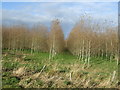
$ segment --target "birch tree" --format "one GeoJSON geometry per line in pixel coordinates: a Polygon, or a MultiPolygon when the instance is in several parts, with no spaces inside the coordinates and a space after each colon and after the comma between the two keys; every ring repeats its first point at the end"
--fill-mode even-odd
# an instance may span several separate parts
{"type": "Polygon", "coordinates": [[[54,57],[55,57],[56,54],[62,52],[63,51],[65,46],[64,47],[65,44],[64,39],[64,35],[62,29],[60,25],[60,23],[58,19],[57,19],[53,21],[52,20],[51,30],[49,34],[49,41],[48,42],[50,55],[49,53],[49,59],[50,59],[54,57]]]}

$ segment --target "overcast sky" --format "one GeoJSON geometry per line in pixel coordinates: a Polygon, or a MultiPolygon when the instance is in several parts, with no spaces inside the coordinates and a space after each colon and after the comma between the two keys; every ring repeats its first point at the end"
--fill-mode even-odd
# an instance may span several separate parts
{"type": "Polygon", "coordinates": [[[15,23],[25,23],[29,25],[37,23],[41,23],[46,25],[49,29],[52,20],[57,18],[60,19],[63,30],[66,37],[75,24],[80,18],[80,16],[86,13],[91,16],[95,19],[98,20],[102,20],[100,21],[107,19],[105,20],[113,21],[117,26],[118,16],[118,3],[116,2],[95,2],[97,3],[91,2],[75,2],[77,3],[69,2],[55,2],[57,3],[51,2],[3,2],[2,5],[2,19],[4,24],[9,24],[14,22],[15,23]]]}
{"type": "Polygon", "coordinates": [[[4,2],[118,2],[120,0],[1,0],[4,2]]]}

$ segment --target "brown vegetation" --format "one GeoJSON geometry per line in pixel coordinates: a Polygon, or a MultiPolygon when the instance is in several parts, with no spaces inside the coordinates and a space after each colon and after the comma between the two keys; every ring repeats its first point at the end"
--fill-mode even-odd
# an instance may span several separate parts
{"type": "MultiPolygon", "coordinates": [[[[86,63],[87,61],[89,65],[89,61],[91,56],[94,57],[105,57],[109,60],[110,60],[116,57],[117,55],[118,57],[118,41],[117,28],[115,27],[108,27],[108,26],[103,28],[104,24],[103,27],[101,24],[97,23],[97,24],[88,19],[86,20],[82,17],[79,23],[76,24],[72,30],[67,40],[67,47],[70,52],[74,55],[77,55],[80,60],[85,60],[86,63]],[[94,25],[91,24],[94,23],[94,25]]],[[[118,61],[118,58],[117,59],[118,61]]]]}
{"type": "Polygon", "coordinates": [[[2,36],[3,40],[2,43],[3,49],[6,49],[11,50],[9,49],[16,50],[25,50],[23,49],[31,50],[31,53],[35,52],[33,51],[42,52],[50,52],[49,59],[53,58],[56,54],[61,52],[65,50],[66,47],[69,51],[71,53],[78,56],[78,59],[82,60],[89,64],[89,61],[91,57],[105,57],[110,60],[114,58],[116,58],[118,61],[118,41],[117,28],[115,27],[110,26],[106,24],[105,23],[101,24],[94,22],[88,17],[89,18],[82,17],[80,21],[75,25],[71,32],[69,36],[65,41],[64,39],[64,35],[58,19],[53,21],[52,23],[50,32],[48,32],[48,30],[46,26],[42,25],[34,25],[34,27],[33,28],[29,30],[27,27],[23,26],[14,26],[6,27],[4,26],[2,30],[2,36]]]}

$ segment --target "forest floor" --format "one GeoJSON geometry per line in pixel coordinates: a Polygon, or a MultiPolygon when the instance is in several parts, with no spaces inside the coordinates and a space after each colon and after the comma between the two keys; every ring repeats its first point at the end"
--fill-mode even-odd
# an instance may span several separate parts
{"type": "Polygon", "coordinates": [[[83,61],[78,60],[76,56],[74,56],[67,52],[62,53],[57,55],[53,60],[49,60],[48,57],[49,57],[49,53],[38,53],[36,52],[32,54],[31,55],[30,51],[16,51],[18,52],[13,51],[3,50],[2,55],[2,87],[5,88],[116,88],[117,86],[117,75],[118,69],[117,62],[114,60],[109,61],[109,60],[101,58],[91,58],[89,67],[85,66],[83,61]]]}

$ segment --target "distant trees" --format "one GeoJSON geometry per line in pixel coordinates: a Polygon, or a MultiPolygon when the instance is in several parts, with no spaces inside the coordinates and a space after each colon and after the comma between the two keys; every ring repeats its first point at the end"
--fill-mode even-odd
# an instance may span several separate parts
{"type": "MultiPolygon", "coordinates": [[[[67,40],[67,45],[68,49],[73,55],[77,55],[80,60],[84,61],[89,64],[90,58],[93,57],[99,57],[108,58],[106,59],[110,60],[114,58],[118,55],[118,40],[117,29],[116,27],[112,27],[108,26],[104,28],[102,27],[104,26],[98,23],[95,23],[90,20],[88,19],[90,18],[85,19],[87,18],[81,18],[81,20],[75,25],[70,34],[67,40]]],[[[105,27],[105,24],[104,25],[105,27]]]]}
{"type": "Polygon", "coordinates": [[[93,42],[92,38],[93,40],[93,36],[94,32],[93,34],[92,29],[88,24],[88,23],[85,22],[84,18],[81,18],[80,22],[77,23],[72,30],[68,38],[67,43],[68,50],[74,55],[77,55],[79,60],[85,61],[86,64],[88,62],[89,65],[89,62],[91,54],[91,46],[92,48],[91,43],[93,43],[93,42]]]}
{"type": "Polygon", "coordinates": [[[48,40],[48,32],[47,27],[46,27],[43,25],[38,25],[34,27],[30,30],[26,27],[24,26],[19,25],[21,26],[19,26],[3,27],[2,32],[2,36],[3,38],[2,43],[3,47],[1,48],[6,49],[11,50],[9,49],[16,50],[25,50],[23,49],[31,50],[31,52],[36,51],[41,51],[45,52],[48,51],[47,38],[48,40]]]}
{"type": "Polygon", "coordinates": [[[2,27],[2,38],[4,38],[2,41],[2,48],[5,49],[9,49],[9,42],[10,42],[8,29],[7,27],[2,27]]]}
{"type": "Polygon", "coordinates": [[[43,52],[47,52],[48,50],[47,40],[48,38],[48,30],[46,26],[42,25],[37,25],[33,27],[31,31],[31,36],[30,34],[31,38],[31,53],[34,51],[38,51],[39,53],[39,51],[43,52]]]}
{"type": "Polygon", "coordinates": [[[3,47],[2,48],[10,50],[10,49],[15,50],[21,49],[19,50],[28,49],[26,47],[28,46],[27,43],[29,39],[26,37],[30,34],[26,32],[28,32],[28,29],[26,27],[22,26],[18,26],[4,27],[3,25],[2,32],[2,38],[3,36],[2,45],[3,47]]]}
{"type": "Polygon", "coordinates": [[[106,55],[109,60],[110,58],[110,60],[114,58],[117,60],[118,60],[118,55],[119,57],[118,53],[119,55],[119,43],[118,32],[116,31],[117,29],[117,27],[111,27],[113,28],[108,28],[106,32],[107,36],[106,34],[107,37],[106,40],[107,46],[106,44],[107,49],[106,47],[106,54],[108,55],[106,55]]]}
{"type": "Polygon", "coordinates": [[[11,26],[5,27],[4,25],[2,31],[3,29],[2,35],[3,39],[2,43],[3,47],[1,48],[6,49],[11,50],[9,49],[16,50],[25,50],[23,49],[31,50],[31,53],[36,52],[50,52],[50,55],[54,55],[53,54],[62,52],[64,49],[64,43],[65,45],[64,39],[64,35],[61,27],[60,24],[59,20],[57,19],[58,20],[54,20],[52,23],[50,32],[48,32],[48,30],[46,26],[42,25],[35,25],[30,29],[22,25],[15,26],[11,26]]]}
{"type": "Polygon", "coordinates": [[[118,36],[117,27],[113,27],[108,24],[107,26],[106,23],[102,24],[101,24],[98,22],[93,22],[92,19],[85,17],[81,17],[80,21],[74,26],[69,35],[66,39],[64,39],[64,35],[61,27],[60,22],[58,19],[52,21],[51,27],[49,32],[47,27],[43,25],[35,25],[31,28],[27,28],[27,27],[22,25],[14,26],[3,26],[2,29],[2,48],[10,50],[11,49],[16,51],[19,50],[29,50],[32,52],[30,53],[37,52],[49,52],[49,59],[53,58],[57,53],[60,53],[66,49],[68,49],[70,53],[77,56],[79,60],[81,60],[89,64],[91,58],[93,57],[97,57],[108,58],[106,59],[111,60],[114,58],[118,60],[118,48],[119,50],[118,43],[118,36]]]}
{"type": "Polygon", "coordinates": [[[59,53],[63,51],[65,46],[64,35],[61,27],[60,24],[60,23],[58,19],[53,21],[51,26],[51,30],[49,34],[48,44],[49,46],[50,56],[49,54],[49,59],[54,57],[57,53],[59,53]]]}

